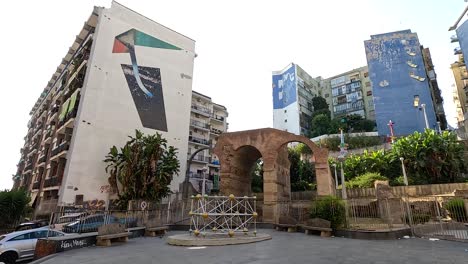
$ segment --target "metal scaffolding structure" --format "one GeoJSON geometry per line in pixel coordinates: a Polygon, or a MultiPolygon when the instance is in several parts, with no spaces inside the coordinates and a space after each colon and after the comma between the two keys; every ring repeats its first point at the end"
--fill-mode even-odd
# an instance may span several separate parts
{"type": "Polygon", "coordinates": [[[226,234],[232,238],[237,233],[249,234],[250,230],[249,228],[253,225],[253,233],[254,237],[257,233],[256,226],[256,220],[258,215],[256,211],[256,197],[236,197],[232,194],[228,196],[211,196],[199,194],[191,197],[191,209],[189,213],[190,217],[190,234],[197,236],[204,236],[215,233],[222,234],[226,234]]]}

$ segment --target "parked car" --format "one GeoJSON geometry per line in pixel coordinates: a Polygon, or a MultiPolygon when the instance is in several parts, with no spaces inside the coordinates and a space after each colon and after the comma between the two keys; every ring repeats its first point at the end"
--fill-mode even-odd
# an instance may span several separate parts
{"type": "Polygon", "coordinates": [[[97,232],[99,227],[105,224],[118,223],[125,225],[127,227],[137,227],[137,218],[118,218],[112,215],[102,214],[94,214],[68,224],[63,226],[62,231],[66,233],[78,233],[97,232]]]}
{"type": "Polygon", "coordinates": [[[78,233],[97,232],[98,228],[99,227],[104,224],[116,223],[120,223],[118,218],[111,215],[95,214],[96,215],[91,215],[77,221],[75,221],[64,226],[62,230],[67,233],[78,233]]]}
{"type": "Polygon", "coordinates": [[[55,230],[49,230],[48,227],[40,227],[42,228],[31,229],[27,230],[17,231],[7,234],[0,236],[0,262],[4,262],[6,264],[11,264],[16,263],[17,260],[21,260],[30,259],[34,257],[34,253],[37,239],[41,238],[61,236],[67,235],[65,233],[55,230]]]}
{"type": "Polygon", "coordinates": [[[22,223],[18,225],[15,229],[15,231],[27,230],[32,229],[43,227],[48,225],[50,221],[46,220],[34,220],[36,221],[31,221],[22,223]]]}
{"type": "Polygon", "coordinates": [[[68,224],[73,222],[78,221],[85,218],[85,217],[89,214],[85,212],[82,212],[78,213],[72,213],[64,215],[58,218],[53,220],[55,222],[50,227],[56,230],[62,231],[64,226],[68,224]]]}

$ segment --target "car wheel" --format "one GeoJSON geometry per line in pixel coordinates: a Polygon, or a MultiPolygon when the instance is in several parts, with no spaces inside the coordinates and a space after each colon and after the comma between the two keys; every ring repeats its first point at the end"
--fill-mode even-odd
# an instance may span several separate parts
{"type": "Polygon", "coordinates": [[[16,252],[4,252],[0,257],[0,261],[5,263],[6,264],[15,264],[17,259],[18,259],[18,256],[16,252]]]}

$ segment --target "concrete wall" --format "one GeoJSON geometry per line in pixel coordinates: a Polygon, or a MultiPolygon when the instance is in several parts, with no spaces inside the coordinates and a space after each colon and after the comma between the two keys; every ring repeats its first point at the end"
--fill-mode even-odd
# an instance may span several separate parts
{"type": "MultiPolygon", "coordinates": [[[[108,185],[103,159],[113,145],[123,146],[128,139],[128,135],[134,135],[134,130],[138,129],[147,134],[160,133],[168,140],[168,144],[178,148],[178,158],[181,162],[180,171],[171,184],[171,189],[176,190],[184,178],[188,140],[192,81],[194,57],[194,41],[114,2],[110,9],[101,9],[88,68],[88,72],[82,92],[82,96],[69,154],[71,158],[67,164],[62,187],[60,193],[59,205],[65,203],[73,203],[76,195],[80,194],[84,195],[84,200],[98,199],[107,200],[109,194],[100,191],[101,186],[108,185]],[[167,131],[144,128],[137,109],[137,105],[134,101],[122,65],[132,65],[130,53],[113,53],[114,41],[117,36],[132,29],[137,30],[181,49],[179,50],[149,47],[143,45],[135,46],[135,52],[139,67],[146,67],[145,70],[159,68],[167,126],[167,131]]],[[[158,84],[159,80],[154,80],[152,75],[141,75],[144,83],[150,81],[154,84],[158,84]]]]}

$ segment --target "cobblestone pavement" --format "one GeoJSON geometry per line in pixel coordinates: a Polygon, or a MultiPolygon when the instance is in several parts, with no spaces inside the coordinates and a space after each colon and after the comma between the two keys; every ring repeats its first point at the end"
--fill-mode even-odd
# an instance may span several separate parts
{"type": "MultiPolygon", "coordinates": [[[[207,247],[200,249],[192,249],[184,247],[171,246],[165,243],[165,238],[138,238],[129,240],[127,244],[116,244],[110,248],[94,247],[68,251],[59,254],[41,263],[48,264],[62,264],[79,263],[108,264],[167,263],[171,264],[190,263],[201,263],[205,264],[214,263],[298,263],[303,264],[307,263],[322,264],[350,263],[354,264],[373,263],[464,263],[468,263],[468,243],[445,241],[432,241],[416,238],[396,240],[377,241],[340,238],[326,238],[298,233],[289,233],[270,230],[263,230],[259,232],[270,233],[274,239],[258,243],[230,246],[207,247]]],[[[182,232],[168,232],[169,235],[181,233],[182,232]]]]}

